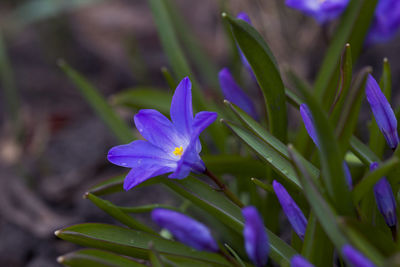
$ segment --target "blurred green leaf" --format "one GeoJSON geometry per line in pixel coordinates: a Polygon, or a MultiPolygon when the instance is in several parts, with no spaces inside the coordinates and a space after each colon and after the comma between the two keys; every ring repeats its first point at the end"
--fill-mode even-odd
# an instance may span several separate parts
{"type": "Polygon", "coordinates": [[[158,251],[155,250],[152,244],[153,243],[150,243],[149,248],[149,259],[152,266],[153,267],[164,267],[164,265],[158,252],[158,251]]]}
{"type": "Polygon", "coordinates": [[[372,162],[379,162],[380,160],[370,149],[368,146],[363,143],[357,138],[353,136],[350,139],[350,146],[351,150],[365,165],[369,167],[372,162]]]}
{"type": "Polygon", "coordinates": [[[177,88],[177,84],[176,82],[172,76],[172,75],[167,67],[162,67],[161,70],[162,75],[163,73],[164,78],[168,85],[170,89],[171,90],[175,90],[176,86],[177,88]]]}
{"type": "Polygon", "coordinates": [[[75,251],[59,257],[57,259],[58,262],[64,265],[72,267],[83,267],[81,266],[90,267],[145,267],[146,265],[141,264],[137,262],[122,256],[117,255],[106,251],[94,249],[84,249],[75,251]]]}
{"type": "Polygon", "coordinates": [[[129,143],[134,139],[133,132],[127,125],[113,110],[108,104],[102,95],[100,95],[97,89],[86,80],[83,76],[73,69],[66,63],[60,60],[59,65],[65,73],[71,80],[79,90],[82,95],[95,111],[99,116],[108,126],[119,140],[124,143],[129,143]]]}
{"type": "MultiPolygon", "coordinates": [[[[377,124],[373,115],[369,130],[370,135],[369,140],[369,146],[374,153],[380,158],[383,156],[386,144],[384,137],[377,124]]],[[[383,71],[381,79],[379,84],[382,91],[386,97],[390,103],[391,97],[391,90],[392,92],[391,83],[391,70],[389,62],[386,57],[383,61],[383,71]]]]}
{"type": "Polygon", "coordinates": [[[161,238],[159,236],[117,226],[95,223],[87,223],[72,226],[56,231],[56,235],[60,238],[79,245],[101,249],[125,255],[139,258],[148,259],[148,246],[151,241],[156,249],[162,255],[179,255],[183,257],[191,258],[206,262],[211,265],[228,265],[226,260],[219,255],[211,253],[197,251],[184,245],[181,243],[161,238]]]}
{"type": "Polygon", "coordinates": [[[392,171],[394,168],[399,166],[399,160],[397,157],[393,157],[388,160],[384,162],[379,164],[378,168],[374,170],[367,173],[358,184],[354,187],[353,192],[353,202],[356,204],[360,201],[362,197],[370,191],[376,183],[379,180],[384,176],[392,171]]]}
{"type": "Polygon", "coordinates": [[[322,101],[323,107],[326,107],[326,111],[330,107],[335,95],[339,79],[339,61],[342,50],[346,43],[350,43],[352,50],[352,62],[355,63],[361,52],[364,46],[364,41],[369,29],[374,13],[377,0],[351,0],[348,5],[343,15],[337,28],[331,43],[326,53],[315,82],[315,88],[314,93],[317,99],[322,101]]]}
{"type": "Polygon", "coordinates": [[[269,130],[272,134],[280,140],[285,143],[287,139],[287,121],[286,100],[285,89],[275,60],[268,46],[258,32],[249,24],[243,20],[234,18],[227,14],[223,13],[223,18],[227,20],[231,25],[233,34],[238,44],[252,68],[254,74],[263,93],[268,116],[269,130]]]}
{"type": "Polygon", "coordinates": [[[125,174],[110,178],[97,184],[89,189],[88,192],[98,196],[110,194],[118,192],[123,191],[123,182],[126,176],[126,174],[125,174]]]}
{"type": "Polygon", "coordinates": [[[204,161],[207,168],[217,175],[229,174],[237,176],[243,176],[248,177],[257,176],[259,177],[265,174],[265,165],[261,162],[256,160],[252,157],[244,157],[237,155],[225,155],[222,154],[218,155],[206,155],[202,156],[203,161],[204,161]]]}
{"type": "Polygon", "coordinates": [[[127,226],[133,229],[140,230],[146,232],[155,234],[156,232],[151,228],[143,224],[132,217],[128,215],[122,211],[115,205],[109,201],[101,199],[102,198],[97,197],[93,194],[89,193],[85,193],[85,198],[87,198],[92,201],[92,203],[118,221],[127,226]]]}
{"type": "Polygon", "coordinates": [[[275,194],[275,192],[272,186],[269,184],[263,182],[258,179],[254,178],[251,178],[251,180],[252,182],[266,191],[270,193],[275,194]]]}
{"type": "Polygon", "coordinates": [[[172,97],[172,93],[161,89],[140,87],[136,88],[128,89],[116,94],[111,97],[111,104],[115,105],[128,107],[136,109],[155,109],[159,111],[164,114],[169,114],[172,97]]]}
{"type": "Polygon", "coordinates": [[[297,87],[304,99],[312,115],[315,129],[319,145],[319,155],[322,167],[322,179],[324,182],[325,187],[333,203],[332,203],[340,214],[344,214],[348,215],[354,213],[350,193],[346,181],[343,168],[344,152],[340,150],[339,145],[336,139],[333,128],[329,121],[327,116],[322,108],[313,96],[307,89],[300,80],[297,80],[297,87]]]}
{"type": "Polygon", "coordinates": [[[233,256],[239,264],[241,267],[245,267],[246,266],[235,250],[228,245],[229,244],[224,244],[224,245],[227,249],[233,256]]]}

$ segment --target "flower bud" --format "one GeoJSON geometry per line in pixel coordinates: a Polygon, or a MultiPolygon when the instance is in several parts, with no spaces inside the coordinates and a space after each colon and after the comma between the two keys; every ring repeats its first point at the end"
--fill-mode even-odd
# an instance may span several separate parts
{"type": "Polygon", "coordinates": [[[375,265],[367,258],[357,250],[350,245],[344,245],[342,248],[342,253],[345,258],[355,267],[375,267],[375,265]]]}
{"type": "Polygon", "coordinates": [[[314,267],[314,265],[312,264],[303,257],[300,255],[296,255],[292,257],[291,262],[291,267],[314,267]]]}

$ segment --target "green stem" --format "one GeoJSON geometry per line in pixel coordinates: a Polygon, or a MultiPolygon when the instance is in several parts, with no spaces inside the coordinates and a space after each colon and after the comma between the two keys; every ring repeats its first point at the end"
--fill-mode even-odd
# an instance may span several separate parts
{"type": "Polygon", "coordinates": [[[217,177],[207,169],[204,172],[204,174],[211,178],[217,185],[222,192],[234,203],[241,208],[245,207],[244,206],[244,205],[234,193],[217,177]]]}

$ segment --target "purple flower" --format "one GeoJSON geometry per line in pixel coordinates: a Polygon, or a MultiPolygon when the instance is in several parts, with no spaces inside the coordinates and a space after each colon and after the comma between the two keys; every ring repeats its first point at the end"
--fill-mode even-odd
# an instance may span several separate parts
{"type": "Polygon", "coordinates": [[[255,207],[249,206],[242,209],[242,213],[244,217],[245,221],[244,231],[243,233],[245,241],[245,247],[247,254],[252,261],[256,267],[261,267],[266,265],[268,257],[269,251],[269,244],[268,237],[263,224],[261,217],[255,207]]]}
{"type": "Polygon", "coordinates": [[[312,264],[303,257],[300,255],[296,255],[292,257],[291,262],[291,267],[314,267],[314,265],[312,264]]]}
{"type": "Polygon", "coordinates": [[[235,81],[228,68],[223,68],[219,73],[219,81],[225,98],[239,107],[255,119],[258,120],[257,112],[254,105],[252,101],[243,91],[235,81]]]}
{"type": "Polygon", "coordinates": [[[338,17],[345,9],[349,1],[350,0],[286,0],[286,5],[292,8],[299,10],[308,15],[314,18],[321,24],[325,23],[338,17]]]}
{"type": "MultiPolygon", "coordinates": [[[[383,216],[386,222],[389,227],[395,227],[397,223],[396,210],[396,204],[392,189],[386,177],[382,177],[374,186],[374,192],[375,198],[378,208],[380,212],[383,216]]],[[[373,162],[370,166],[371,171],[377,168],[379,163],[373,162]]]]}
{"type": "Polygon", "coordinates": [[[297,235],[303,240],[306,232],[307,224],[307,220],[301,210],[282,185],[274,179],[273,184],[274,190],[284,212],[297,235]]]}
{"type": "MultiPolygon", "coordinates": [[[[238,46],[238,51],[242,62],[244,66],[250,75],[253,79],[255,81],[257,81],[254,74],[252,69],[247,59],[240,48],[238,46]]],[[[245,21],[249,24],[252,25],[251,21],[248,15],[244,12],[240,12],[237,16],[237,19],[240,19],[245,21]]]]}
{"type": "Polygon", "coordinates": [[[400,1],[396,0],[379,0],[376,8],[373,22],[369,33],[367,37],[367,43],[370,44],[388,41],[397,33],[400,27],[400,1]]]}
{"type": "Polygon", "coordinates": [[[342,248],[342,253],[345,258],[355,267],[375,267],[375,265],[367,258],[357,250],[355,249],[350,245],[344,245],[342,248]]]}
{"type": "MultiPolygon", "coordinates": [[[[316,130],[314,126],[314,121],[311,113],[307,105],[303,103],[303,104],[300,105],[300,113],[304,123],[306,129],[310,137],[319,150],[320,147],[319,142],[317,136],[316,130]]],[[[346,161],[343,161],[342,165],[349,190],[352,190],[353,186],[352,185],[352,178],[351,173],[347,164],[346,161]]]]}
{"type": "Polygon", "coordinates": [[[175,239],[185,244],[198,250],[215,252],[219,250],[218,246],[216,242],[212,236],[210,230],[203,224],[181,213],[171,210],[158,208],[153,210],[151,215],[153,221],[161,227],[166,229],[171,232],[175,239]]]}
{"type": "Polygon", "coordinates": [[[190,79],[186,77],[180,83],[176,89],[172,101],[170,111],[172,122],[159,112],[155,110],[149,109],[140,110],[134,117],[135,124],[138,130],[147,141],[139,140],[134,141],[130,144],[113,147],[108,153],[108,160],[117,165],[131,168],[124,182],[124,189],[128,190],[150,178],[167,173],[172,172],[168,177],[173,178],[182,179],[188,176],[191,171],[200,173],[205,171],[205,166],[199,155],[201,148],[199,137],[200,133],[213,122],[217,117],[216,112],[200,112],[193,118],[192,104],[191,85],[190,79]]]}
{"type": "Polygon", "coordinates": [[[371,108],[378,126],[380,130],[383,134],[388,144],[393,150],[398,146],[399,140],[397,129],[397,121],[394,113],[389,103],[384,95],[381,90],[375,79],[370,75],[369,75],[366,86],[366,96],[371,108]]]}

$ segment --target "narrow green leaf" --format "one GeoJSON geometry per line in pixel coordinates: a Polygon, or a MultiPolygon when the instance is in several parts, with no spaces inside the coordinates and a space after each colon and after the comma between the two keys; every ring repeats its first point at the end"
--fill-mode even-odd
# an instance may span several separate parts
{"type": "Polygon", "coordinates": [[[227,249],[230,252],[240,265],[241,267],[245,267],[245,265],[241,258],[239,256],[234,249],[229,246],[228,244],[224,244],[224,245],[227,249]]]}
{"type": "Polygon", "coordinates": [[[352,62],[355,63],[364,45],[365,36],[367,35],[374,13],[377,0],[351,0],[343,15],[335,33],[332,41],[327,51],[321,67],[316,79],[314,92],[318,100],[322,100],[323,106],[329,108],[335,94],[339,79],[339,61],[342,50],[346,43],[350,44],[352,48],[352,62]]]}
{"type": "Polygon", "coordinates": [[[248,177],[255,176],[260,177],[265,175],[265,165],[261,162],[256,160],[252,157],[244,157],[237,155],[225,155],[221,154],[219,155],[204,155],[202,158],[207,168],[217,175],[229,174],[237,176],[241,176],[248,177]]]}
{"type": "Polygon", "coordinates": [[[161,68],[161,73],[163,74],[164,78],[168,85],[171,90],[175,90],[178,84],[177,84],[172,75],[166,66],[161,68]]]}
{"type": "MultiPolygon", "coordinates": [[[[386,142],[382,133],[379,128],[373,115],[372,120],[369,129],[370,136],[369,141],[369,146],[371,149],[380,158],[383,156],[386,145],[386,142]]],[[[387,58],[384,58],[383,63],[383,71],[379,86],[386,97],[390,103],[391,97],[391,90],[392,92],[391,83],[391,70],[389,62],[387,58]]]]}
{"type": "Polygon", "coordinates": [[[313,96],[303,85],[301,81],[297,80],[297,87],[304,98],[305,102],[308,106],[312,115],[317,136],[319,143],[319,155],[322,167],[322,179],[324,182],[325,187],[335,207],[340,214],[353,214],[354,212],[352,205],[351,196],[345,179],[343,167],[344,151],[340,151],[338,143],[334,133],[333,128],[329,121],[327,116],[322,108],[313,96]]]}
{"type": "Polygon", "coordinates": [[[275,192],[273,188],[270,184],[267,184],[255,178],[251,178],[251,181],[255,184],[263,189],[268,192],[274,194],[275,192]]]}
{"type": "Polygon", "coordinates": [[[283,142],[285,143],[287,139],[287,119],[286,102],[285,89],[275,60],[268,46],[258,32],[249,24],[243,20],[236,19],[224,13],[223,13],[222,17],[230,23],[233,34],[238,44],[251,66],[260,87],[263,93],[268,115],[269,129],[272,134],[283,142]]]}
{"type": "Polygon", "coordinates": [[[170,106],[172,98],[172,93],[161,89],[149,88],[139,87],[125,90],[111,97],[111,105],[123,106],[132,108],[137,109],[155,109],[159,111],[164,114],[169,114],[170,106]]]}
{"type": "Polygon", "coordinates": [[[65,73],[72,81],[83,96],[91,106],[94,110],[102,119],[108,126],[119,140],[124,143],[130,143],[133,139],[133,132],[127,125],[112,109],[108,104],[104,98],[104,97],[100,95],[97,89],[92,85],[80,74],[76,71],[71,68],[68,64],[63,61],[59,61],[59,65],[65,73]]]}
{"type": "Polygon", "coordinates": [[[89,189],[88,192],[98,196],[110,194],[118,192],[123,191],[123,182],[126,176],[126,174],[122,174],[124,175],[120,175],[113,177],[101,182],[94,186],[89,189]]]}
{"type": "Polygon", "coordinates": [[[164,267],[164,265],[158,252],[158,251],[155,250],[153,245],[154,244],[150,243],[149,248],[149,259],[152,266],[153,267],[164,267]]]}
{"type": "Polygon", "coordinates": [[[369,167],[372,162],[379,162],[380,160],[370,149],[368,146],[363,143],[357,138],[353,136],[350,139],[350,146],[351,150],[365,165],[369,167]]]}
{"type": "Polygon", "coordinates": [[[72,267],[83,267],[81,266],[90,267],[145,267],[146,265],[141,264],[137,262],[122,256],[116,254],[101,250],[93,249],[84,249],[75,251],[59,257],[58,256],[57,261],[61,264],[72,267]]]}
{"type": "Polygon", "coordinates": [[[356,204],[360,201],[362,197],[370,191],[376,183],[379,180],[384,176],[391,172],[395,167],[398,167],[399,161],[398,157],[393,157],[388,160],[384,162],[379,164],[379,167],[374,170],[367,173],[358,184],[354,187],[353,192],[353,202],[356,204]]]}
{"type": "Polygon", "coordinates": [[[118,221],[133,229],[140,230],[146,232],[155,234],[156,232],[151,228],[141,223],[135,219],[128,215],[122,211],[115,205],[113,204],[109,201],[107,201],[95,196],[95,195],[90,193],[86,193],[84,198],[87,198],[92,201],[92,203],[111,216],[118,221]]]}
{"type": "Polygon", "coordinates": [[[148,244],[152,242],[156,250],[162,255],[178,255],[183,257],[196,259],[202,261],[207,262],[212,265],[228,265],[227,261],[222,256],[212,253],[197,251],[184,245],[181,243],[165,239],[155,235],[111,225],[94,223],[88,223],[86,224],[80,224],[72,226],[56,231],[56,235],[60,238],[78,245],[101,249],[125,255],[139,258],[148,259],[148,244]]]}

